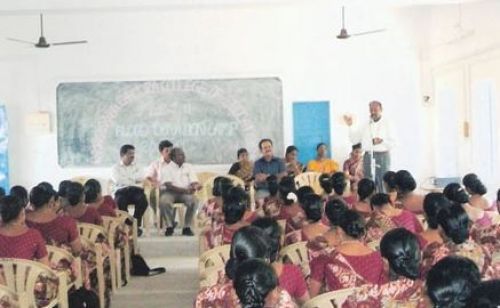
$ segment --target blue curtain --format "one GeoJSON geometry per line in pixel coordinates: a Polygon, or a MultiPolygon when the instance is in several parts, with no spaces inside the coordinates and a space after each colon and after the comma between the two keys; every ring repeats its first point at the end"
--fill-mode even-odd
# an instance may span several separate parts
{"type": "Polygon", "coordinates": [[[8,131],[7,118],[5,106],[0,106],[0,187],[3,187],[7,192],[9,188],[9,183],[8,160],[8,131]]]}

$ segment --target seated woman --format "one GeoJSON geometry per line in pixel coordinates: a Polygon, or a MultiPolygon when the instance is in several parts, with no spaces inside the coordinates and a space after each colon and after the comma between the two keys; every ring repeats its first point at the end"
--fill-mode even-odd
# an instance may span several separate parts
{"type": "Polygon", "coordinates": [[[298,199],[296,195],[295,183],[293,177],[283,177],[280,182],[279,187],[279,201],[281,205],[280,207],[279,214],[275,218],[278,220],[286,220],[285,234],[301,229],[305,221],[306,216],[302,207],[297,203],[298,199]]]}
{"type": "Polygon", "coordinates": [[[477,176],[477,175],[473,173],[469,173],[463,177],[462,182],[468,194],[470,195],[469,202],[470,205],[476,208],[487,211],[497,211],[497,209],[491,206],[489,202],[484,196],[487,192],[487,189],[477,176]]]}
{"type": "MultiPolygon", "coordinates": [[[[398,209],[392,206],[388,195],[383,193],[377,193],[371,199],[371,205],[374,210],[374,214],[367,224],[371,228],[380,228],[383,234],[390,230],[400,227],[406,228],[408,230],[413,233],[419,233],[423,231],[423,229],[419,221],[416,217],[415,214],[407,210],[398,209]]],[[[376,238],[372,238],[372,240],[379,240],[376,238]]]]}
{"type": "MultiPolygon", "coordinates": [[[[225,280],[213,286],[201,289],[196,298],[194,308],[217,307],[241,307],[240,302],[233,286],[233,281],[236,276],[236,272],[239,266],[245,261],[251,259],[270,260],[270,250],[268,245],[269,237],[259,228],[252,226],[247,226],[240,229],[235,233],[231,242],[230,257],[225,267],[225,280]]],[[[293,307],[293,301],[288,293],[283,290],[278,290],[280,301],[271,307],[293,307]]]]}
{"type": "Polygon", "coordinates": [[[461,205],[476,228],[484,228],[488,227],[492,225],[494,219],[498,214],[492,211],[486,211],[476,207],[474,207],[469,203],[470,199],[469,196],[461,186],[457,183],[450,183],[444,188],[443,193],[447,199],[453,202],[461,205]]]}
{"type": "Polygon", "coordinates": [[[278,280],[272,267],[264,261],[257,259],[250,259],[242,262],[238,267],[235,275],[234,284],[234,288],[242,307],[247,308],[256,307],[277,307],[290,308],[297,307],[286,292],[280,292],[278,285],[278,280]]]}
{"type": "Polygon", "coordinates": [[[396,172],[392,171],[387,171],[383,176],[383,185],[386,192],[389,196],[392,204],[396,204],[398,191],[397,193],[396,174],[396,172]]]}
{"type": "Polygon", "coordinates": [[[297,159],[298,153],[298,148],[292,145],[286,148],[285,157],[285,163],[286,171],[288,176],[294,177],[302,173],[305,168],[304,167],[297,159]]]}
{"type": "Polygon", "coordinates": [[[294,239],[288,235],[286,241],[288,243],[299,241],[308,241],[314,239],[314,238],[323,234],[329,230],[329,226],[325,225],[322,221],[323,207],[320,195],[313,194],[309,194],[305,196],[302,204],[306,217],[307,222],[302,228],[300,234],[300,239],[294,239]]]}
{"type": "Polygon", "coordinates": [[[397,202],[402,206],[400,207],[414,213],[419,214],[423,213],[423,202],[424,196],[420,194],[414,192],[416,188],[416,183],[412,175],[406,170],[399,170],[396,174],[396,176],[397,202]]]}
{"type": "Polygon", "coordinates": [[[335,193],[333,190],[333,185],[331,176],[328,174],[324,173],[319,176],[319,182],[320,186],[323,190],[323,194],[321,196],[323,200],[327,201],[335,197],[335,193]]]}
{"type": "Polygon", "coordinates": [[[35,210],[26,215],[26,226],[39,230],[47,243],[56,246],[65,248],[72,252],[73,256],[78,256],[82,248],[76,221],[71,217],[64,215],[57,215],[59,205],[56,199],[56,191],[49,191],[42,186],[35,186],[30,192],[30,202],[35,210]]]}
{"type": "Polygon", "coordinates": [[[367,219],[371,216],[373,211],[370,202],[371,197],[375,194],[375,183],[371,180],[366,178],[359,181],[358,186],[358,201],[354,204],[353,209],[366,219],[367,219]]]}
{"type": "Polygon", "coordinates": [[[385,306],[396,307],[406,304],[412,303],[411,307],[428,307],[425,302],[424,295],[423,282],[419,278],[419,269],[421,258],[421,253],[417,238],[414,234],[403,228],[397,228],[386,233],[382,239],[380,245],[380,250],[382,255],[387,261],[389,265],[389,282],[381,285],[368,284],[362,286],[355,292],[354,296],[349,296],[344,305],[351,307],[368,306],[379,307],[385,306]]]}
{"type": "Polygon", "coordinates": [[[317,172],[322,173],[326,173],[330,175],[340,170],[339,165],[335,160],[327,158],[327,153],[328,151],[326,143],[319,143],[317,146],[317,155],[315,159],[308,162],[307,167],[307,171],[317,172]]]}
{"type": "Polygon", "coordinates": [[[473,307],[466,305],[475,288],[480,284],[481,280],[480,274],[476,264],[469,259],[463,257],[451,256],[444,258],[435,264],[435,265],[429,272],[426,279],[427,294],[432,303],[435,307],[454,308],[473,307]]]}
{"type": "Polygon", "coordinates": [[[64,209],[67,214],[72,217],[79,222],[93,224],[98,225],[102,225],[102,219],[99,213],[96,208],[88,206],[84,203],[84,199],[83,186],[79,183],[75,182],[71,182],[66,189],[66,195],[69,205],[64,209]]]}
{"type": "Polygon", "coordinates": [[[95,208],[101,216],[117,217],[116,211],[117,207],[116,203],[110,195],[102,196],[102,191],[100,183],[95,179],[90,179],[85,182],[84,187],[85,202],[87,206],[95,208]]]}
{"type": "Polygon", "coordinates": [[[238,161],[234,163],[230,168],[228,174],[236,176],[240,178],[245,182],[245,186],[246,190],[248,190],[253,179],[253,164],[249,159],[249,155],[248,151],[244,148],[240,148],[237,152],[238,161]]]}
{"type": "Polygon", "coordinates": [[[66,208],[69,205],[67,197],[66,191],[68,187],[72,182],[69,180],[64,180],[60,182],[58,188],[58,192],[60,204],[62,209],[66,208]]]}
{"type": "Polygon", "coordinates": [[[364,242],[363,238],[365,234],[365,224],[363,218],[357,213],[351,210],[346,210],[339,219],[339,228],[337,228],[338,236],[341,240],[340,244],[329,254],[322,254],[310,261],[311,272],[309,288],[311,297],[317,296],[324,285],[326,291],[333,291],[348,288],[357,287],[368,283],[377,284],[381,284],[386,282],[386,276],[384,272],[384,267],[380,252],[371,250],[364,242]]]}
{"type": "Polygon", "coordinates": [[[443,243],[443,239],[441,237],[437,218],[439,213],[442,209],[451,207],[451,203],[446,199],[442,193],[433,192],[426,195],[424,199],[424,213],[428,228],[424,231],[418,234],[419,241],[422,249],[426,246],[431,243],[443,243]]]}
{"type": "Polygon", "coordinates": [[[23,186],[17,185],[10,188],[9,196],[10,195],[18,198],[23,205],[24,205],[26,209],[29,206],[29,208],[31,211],[31,207],[29,205],[28,192],[23,186]]]}
{"type": "Polygon", "coordinates": [[[45,242],[42,236],[38,230],[26,226],[25,221],[25,214],[24,205],[17,197],[11,196],[5,196],[0,201],[0,213],[2,220],[0,227],[0,258],[15,258],[39,261],[49,267],[48,255],[45,242]]]}
{"type": "Polygon", "coordinates": [[[500,304],[500,280],[490,280],[481,282],[474,290],[469,298],[467,303],[467,307],[480,308],[480,307],[489,308],[498,307],[500,304]]]}
{"type": "Polygon", "coordinates": [[[275,175],[269,175],[266,180],[269,192],[269,196],[265,197],[263,203],[262,208],[258,210],[262,214],[259,216],[276,217],[280,213],[281,203],[278,194],[279,190],[279,186],[278,179],[275,175]]]}
{"type": "Polygon", "coordinates": [[[296,265],[289,263],[282,263],[280,256],[280,240],[282,231],[276,220],[266,217],[264,218],[260,218],[254,221],[251,225],[261,228],[270,239],[269,244],[271,264],[278,278],[279,284],[280,287],[287,291],[294,300],[301,305],[305,303],[309,298],[309,294],[304,276],[300,268],[296,265]]]}
{"type": "Polygon", "coordinates": [[[343,172],[336,172],[331,176],[332,182],[332,186],[336,197],[341,198],[345,201],[349,208],[352,208],[357,201],[357,197],[355,195],[351,194],[351,192],[348,186],[349,182],[347,177],[346,176],[343,172]]]}
{"type": "Polygon", "coordinates": [[[343,173],[347,174],[350,182],[350,186],[353,192],[357,192],[357,185],[360,180],[364,178],[363,163],[363,151],[361,142],[356,144],[354,146],[353,144],[349,159],[346,160],[343,165],[343,173]]]}
{"type": "Polygon", "coordinates": [[[244,215],[247,208],[248,196],[242,188],[237,186],[229,189],[227,193],[223,197],[223,204],[224,224],[220,225],[214,229],[210,229],[205,232],[205,245],[206,249],[211,249],[218,246],[231,243],[232,238],[235,232],[241,228],[249,224],[243,220],[244,215]]]}
{"type": "Polygon", "coordinates": [[[491,271],[491,253],[485,245],[480,245],[469,239],[469,220],[467,214],[461,206],[456,204],[439,211],[437,218],[443,243],[439,243],[435,242],[427,245],[423,251],[422,271],[424,275],[440,260],[446,256],[451,255],[456,255],[466,257],[472,260],[478,267],[482,276],[490,275],[491,271]]]}
{"type": "Polygon", "coordinates": [[[219,224],[223,223],[224,219],[222,211],[223,202],[222,197],[233,185],[232,181],[228,178],[223,176],[218,176],[213,180],[212,193],[213,197],[207,200],[202,206],[198,214],[198,220],[204,222],[203,227],[208,228],[215,228],[219,224]]]}

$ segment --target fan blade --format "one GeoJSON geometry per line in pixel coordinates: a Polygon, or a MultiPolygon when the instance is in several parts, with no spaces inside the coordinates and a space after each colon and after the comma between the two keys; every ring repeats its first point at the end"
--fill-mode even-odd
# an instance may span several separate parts
{"type": "Polygon", "coordinates": [[[28,44],[33,45],[37,44],[36,43],[28,41],[18,39],[12,38],[5,38],[8,40],[16,42],[28,44]]]}
{"type": "Polygon", "coordinates": [[[354,36],[358,36],[371,34],[378,33],[386,31],[386,29],[376,29],[378,30],[374,30],[362,32],[351,34],[349,35],[354,36]]]}
{"type": "Polygon", "coordinates": [[[65,42],[51,43],[51,45],[56,46],[65,45],[82,44],[88,43],[88,41],[84,40],[82,41],[69,41],[65,42]]]}

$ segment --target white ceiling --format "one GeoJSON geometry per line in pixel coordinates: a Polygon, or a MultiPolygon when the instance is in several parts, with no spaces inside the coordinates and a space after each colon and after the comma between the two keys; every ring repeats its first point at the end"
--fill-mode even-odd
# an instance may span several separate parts
{"type": "MultiPolygon", "coordinates": [[[[177,9],[200,7],[239,6],[244,6],[248,5],[257,6],[266,6],[285,5],[301,3],[313,4],[315,2],[321,3],[330,2],[335,5],[345,5],[352,6],[356,5],[367,6],[367,0],[258,0],[24,0],[20,1],[10,0],[2,0],[0,3],[0,12],[2,15],[15,14],[28,14],[41,12],[62,13],[85,11],[105,11],[110,10],[117,11],[124,10],[128,11],[135,10],[154,10],[177,9]]],[[[370,0],[370,6],[376,5],[385,6],[410,6],[433,5],[441,5],[482,1],[480,0],[370,0]]],[[[495,1],[493,0],[482,0],[485,1],[495,1]]]]}

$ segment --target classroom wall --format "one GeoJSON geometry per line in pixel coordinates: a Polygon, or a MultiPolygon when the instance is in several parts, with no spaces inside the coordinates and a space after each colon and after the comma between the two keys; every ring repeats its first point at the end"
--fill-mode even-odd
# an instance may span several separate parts
{"type": "MultiPolygon", "coordinates": [[[[420,15],[404,13],[399,9],[387,7],[371,7],[367,5],[348,7],[348,29],[353,32],[388,27],[386,32],[342,41],[335,39],[340,26],[340,8],[331,1],[293,1],[285,3],[227,5],[195,7],[180,5],[135,11],[99,10],[74,11],[67,9],[59,11],[53,8],[45,15],[47,39],[54,41],[88,39],[88,45],[51,48],[43,51],[0,39],[0,102],[7,104],[10,120],[10,157],[11,183],[30,186],[42,180],[54,182],[77,175],[109,176],[109,169],[63,169],[57,165],[56,106],[56,85],[63,81],[144,80],[190,78],[209,78],[277,76],[283,80],[285,144],[292,144],[292,101],[330,100],[331,104],[331,136],[334,158],[341,162],[347,158],[350,147],[346,129],[341,120],[342,113],[353,113],[358,120],[368,119],[368,102],[376,98],[384,103],[384,116],[390,117],[397,129],[398,144],[393,153],[393,169],[405,168],[415,173],[418,179],[432,174],[431,157],[432,147],[428,142],[427,109],[421,102],[420,57],[412,31],[420,15]],[[41,110],[50,112],[52,117],[52,133],[41,135],[26,129],[24,122],[26,114],[41,110]]],[[[13,37],[35,39],[38,20],[36,15],[5,13],[0,16],[0,37],[13,37]]],[[[224,171],[228,166],[196,166],[200,170],[224,171]]],[[[253,157],[257,158],[257,145],[248,145],[253,157]]]]}

